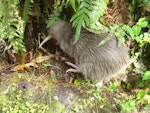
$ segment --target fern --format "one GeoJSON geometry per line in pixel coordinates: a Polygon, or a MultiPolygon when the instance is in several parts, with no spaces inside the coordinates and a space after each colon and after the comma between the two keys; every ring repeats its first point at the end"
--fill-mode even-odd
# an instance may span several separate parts
{"type": "Polygon", "coordinates": [[[109,0],[61,0],[56,0],[53,7],[54,10],[51,12],[53,12],[50,16],[47,27],[49,27],[52,23],[60,18],[60,14],[62,11],[62,9],[67,7],[71,6],[75,13],[73,15],[70,20],[72,23],[73,27],[77,28],[76,29],[75,36],[75,42],[77,42],[79,36],[81,31],[82,26],[91,32],[96,33],[101,33],[97,30],[100,30],[100,28],[104,28],[108,29],[101,23],[103,22],[102,17],[107,7],[107,4],[109,0]]]}
{"type": "Polygon", "coordinates": [[[56,14],[51,14],[46,27],[47,27],[47,28],[51,26],[51,24],[57,20],[59,20],[60,13],[58,12],[54,13],[56,14]]]}
{"type": "Polygon", "coordinates": [[[62,11],[63,7],[65,7],[68,2],[67,2],[64,0],[56,0],[53,6],[54,11],[53,9],[52,13],[53,12],[50,16],[49,21],[48,19],[47,29],[54,21],[55,23],[55,21],[60,19],[60,14],[62,11]]]}
{"type": "MultiPolygon", "coordinates": [[[[78,6],[76,10],[76,5],[74,4],[76,4],[75,0],[70,0],[70,3],[76,13],[73,15],[70,21],[72,22],[73,27],[76,27],[75,39],[75,43],[77,41],[80,34],[81,28],[82,27],[86,28],[91,31],[95,33],[96,33],[98,32],[94,32],[93,29],[96,30],[100,30],[100,26],[103,24],[100,24],[100,17],[102,17],[107,7],[108,0],[100,0],[102,1],[96,0],[80,0],[82,1],[78,2],[78,6]]],[[[102,20],[101,21],[102,23],[102,20]]]]}
{"type": "Polygon", "coordinates": [[[24,49],[23,40],[23,22],[21,18],[22,17],[19,17],[18,7],[17,7],[19,3],[19,0],[13,0],[9,1],[5,0],[4,1],[0,1],[0,6],[1,4],[0,11],[0,38],[7,39],[8,39],[9,44],[8,49],[11,48],[15,49],[18,53],[18,51],[22,51],[24,49]]]}

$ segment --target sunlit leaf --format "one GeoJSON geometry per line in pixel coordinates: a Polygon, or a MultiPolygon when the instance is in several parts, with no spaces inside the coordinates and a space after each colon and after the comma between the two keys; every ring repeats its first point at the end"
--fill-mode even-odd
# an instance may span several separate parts
{"type": "Polygon", "coordinates": [[[98,45],[98,47],[103,45],[109,41],[110,39],[110,37],[107,37],[101,41],[98,45]]]}
{"type": "Polygon", "coordinates": [[[46,60],[48,60],[53,56],[40,56],[32,60],[32,62],[40,63],[46,60]]]}
{"type": "Polygon", "coordinates": [[[122,105],[123,110],[129,110],[134,109],[136,104],[136,100],[130,100],[128,101],[123,104],[122,105]]]}
{"type": "Polygon", "coordinates": [[[141,19],[139,19],[139,21],[137,23],[138,26],[142,27],[146,27],[148,25],[148,21],[147,21],[143,18],[141,19]]]}
{"type": "MultiPolygon", "coordinates": [[[[76,42],[78,38],[76,37],[79,36],[80,30],[78,30],[82,28],[81,27],[87,28],[87,30],[93,31],[101,29],[95,24],[98,22],[99,22],[100,17],[103,16],[104,13],[107,7],[108,0],[102,1],[97,1],[87,0],[83,0],[85,1],[81,1],[79,2],[78,0],[79,6],[76,12],[72,17],[70,21],[72,22],[72,26],[76,28],[75,38],[75,42],[76,42]],[[95,30],[92,30],[93,29],[95,30]]],[[[94,31],[93,33],[95,33],[94,31]]]]}
{"type": "Polygon", "coordinates": [[[79,78],[75,79],[74,84],[76,85],[80,85],[82,83],[83,79],[78,77],[79,78]]]}
{"type": "Polygon", "coordinates": [[[41,56],[39,57],[38,57],[34,59],[30,62],[25,64],[20,64],[16,66],[11,70],[14,71],[24,71],[25,69],[30,70],[31,67],[38,67],[38,65],[37,64],[42,62],[46,60],[48,60],[52,57],[48,56],[41,56]]]}
{"type": "Polygon", "coordinates": [[[144,75],[142,79],[143,80],[150,80],[150,71],[146,71],[144,74],[144,75]]]}
{"type": "Polygon", "coordinates": [[[147,91],[143,90],[137,94],[137,98],[142,99],[145,97],[146,93],[146,92],[147,91]]]}
{"type": "Polygon", "coordinates": [[[142,39],[146,42],[149,42],[150,44],[150,34],[148,33],[144,33],[144,38],[142,39]]]}
{"type": "Polygon", "coordinates": [[[139,35],[141,31],[141,27],[137,26],[133,26],[133,31],[136,36],[139,35]]]}

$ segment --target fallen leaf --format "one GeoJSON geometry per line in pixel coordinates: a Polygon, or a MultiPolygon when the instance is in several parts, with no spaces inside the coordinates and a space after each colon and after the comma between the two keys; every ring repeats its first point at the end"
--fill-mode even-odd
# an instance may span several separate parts
{"type": "Polygon", "coordinates": [[[14,67],[11,71],[19,71],[30,70],[32,66],[33,67],[36,67],[37,69],[38,65],[37,64],[42,62],[46,60],[48,60],[52,57],[48,56],[40,56],[34,59],[30,62],[25,64],[20,64],[14,67]]]}

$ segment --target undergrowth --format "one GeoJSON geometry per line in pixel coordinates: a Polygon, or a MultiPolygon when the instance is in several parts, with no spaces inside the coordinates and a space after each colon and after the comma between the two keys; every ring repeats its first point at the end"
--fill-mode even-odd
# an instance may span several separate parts
{"type": "MultiPolygon", "coordinates": [[[[115,98],[114,100],[119,104],[119,108],[121,112],[129,112],[134,109],[138,106],[143,107],[148,106],[150,102],[150,69],[144,66],[144,68],[140,66],[140,62],[143,62],[143,56],[149,52],[144,52],[146,45],[150,44],[150,26],[149,7],[150,3],[149,0],[138,0],[140,1],[132,0],[127,2],[131,19],[129,23],[121,23],[117,22],[113,19],[117,19],[119,20],[121,16],[118,16],[120,10],[124,12],[128,12],[128,10],[124,4],[119,4],[118,1],[122,2],[123,0],[117,0],[117,2],[109,0],[56,0],[52,1],[48,0],[43,0],[47,2],[35,2],[35,6],[39,6],[36,8],[41,10],[44,5],[45,15],[49,17],[47,24],[48,28],[55,20],[63,19],[71,22],[73,27],[75,27],[76,31],[75,36],[75,43],[77,42],[81,31],[82,27],[93,33],[99,34],[99,33],[108,31],[118,36],[121,43],[126,43],[133,59],[135,59],[134,66],[133,70],[135,74],[140,75],[140,81],[137,86],[138,91],[131,94],[127,96],[123,96],[122,100],[115,98]],[[113,22],[114,20],[114,24],[108,25],[104,17],[105,13],[113,15],[105,15],[111,18],[113,22]],[[108,4],[114,6],[109,9],[108,4]],[[117,9],[119,5],[121,7],[125,9],[117,9]],[[69,15],[66,13],[69,9],[69,15]],[[132,42],[133,44],[131,48],[132,42]]],[[[0,0],[0,39],[4,39],[7,43],[7,49],[13,48],[15,51],[20,52],[25,51],[24,42],[24,37],[26,26],[27,21],[31,19],[28,16],[30,5],[30,0],[26,0],[23,4],[24,8],[22,14],[21,6],[21,2],[18,0],[0,0]]],[[[17,94],[13,95],[6,91],[8,94],[1,94],[0,108],[2,113],[9,112],[35,112],[39,111],[42,112],[46,112],[49,108],[49,106],[31,101],[24,101],[21,96],[22,92],[15,89],[16,85],[14,83],[9,91],[13,92],[17,92],[17,94]]],[[[89,100],[83,100],[83,103],[86,103],[85,107],[86,107],[93,102],[95,102],[94,99],[101,100],[101,103],[106,104],[106,99],[102,95],[104,90],[96,87],[93,83],[77,78],[73,84],[77,86],[81,86],[88,85],[85,87],[86,91],[80,91],[86,94],[89,98],[89,100]]],[[[118,91],[119,86],[115,83],[110,83],[106,89],[114,94],[118,91]]],[[[126,90],[131,88],[130,83],[127,83],[126,90]]],[[[104,43],[110,39],[107,39],[102,42],[104,43]]],[[[76,106],[74,110],[79,111],[76,106]]],[[[43,16],[44,19],[44,14],[36,16],[43,16]]],[[[81,104],[80,108],[84,107],[81,104]]],[[[99,46],[102,44],[100,42],[99,46]]],[[[64,106],[61,107],[64,109],[64,106]]],[[[60,104],[56,102],[58,105],[60,104]]]]}
{"type": "Polygon", "coordinates": [[[24,36],[23,37],[24,30],[25,28],[23,26],[24,22],[20,16],[19,15],[19,9],[18,4],[19,6],[19,0],[13,0],[9,1],[5,0],[1,0],[0,3],[1,7],[0,8],[0,39],[7,39],[9,44],[7,48],[6,49],[14,48],[14,51],[15,49],[18,53],[20,50],[20,52],[24,50],[24,46],[23,42],[24,36]]]}

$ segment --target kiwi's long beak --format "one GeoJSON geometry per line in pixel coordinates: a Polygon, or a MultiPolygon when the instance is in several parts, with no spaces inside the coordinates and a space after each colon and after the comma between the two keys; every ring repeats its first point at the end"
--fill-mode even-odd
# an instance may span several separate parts
{"type": "Polygon", "coordinates": [[[40,42],[39,48],[43,48],[42,47],[46,42],[52,38],[52,35],[48,35],[42,42],[41,44],[40,42]]]}

